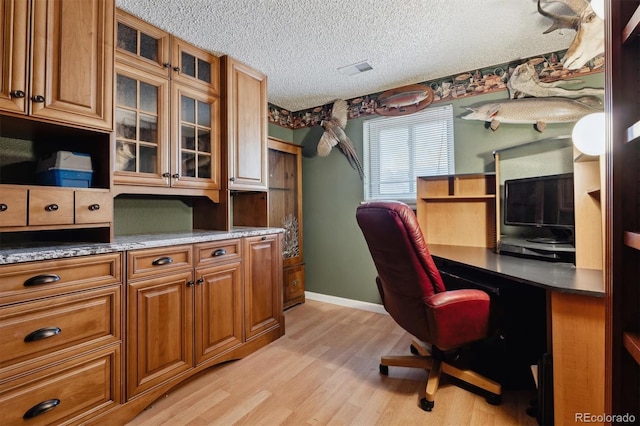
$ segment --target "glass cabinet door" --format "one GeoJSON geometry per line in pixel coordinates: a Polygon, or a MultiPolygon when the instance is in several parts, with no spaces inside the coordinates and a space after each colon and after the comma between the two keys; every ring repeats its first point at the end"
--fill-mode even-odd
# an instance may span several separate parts
{"type": "Polygon", "coordinates": [[[219,95],[219,68],[220,70],[219,58],[208,52],[197,48],[179,39],[174,37],[172,45],[172,60],[173,68],[172,80],[211,92],[215,95],[219,95]]]}
{"type": "Polygon", "coordinates": [[[170,38],[169,34],[164,32],[157,28],[130,15],[122,10],[118,10],[116,16],[117,21],[116,34],[116,58],[121,63],[127,63],[161,76],[168,77],[171,70],[171,65],[169,55],[169,48],[170,38]]]}
{"type": "Polygon", "coordinates": [[[172,186],[184,186],[214,189],[219,189],[219,170],[217,166],[219,155],[219,97],[207,95],[199,91],[174,83],[173,93],[175,117],[174,124],[174,140],[176,157],[175,163],[172,167],[172,186]]]}
{"type": "Polygon", "coordinates": [[[301,232],[299,196],[299,180],[298,159],[295,153],[288,152],[270,148],[268,160],[269,170],[269,226],[283,228],[285,229],[283,249],[283,256],[285,263],[294,262],[301,257],[301,232]]]}
{"type": "Polygon", "coordinates": [[[117,176],[134,176],[138,179],[143,178],[146,185],[156,180],[155,185],[167,186],[166,174],[170,171],[166,154],[167,133],[166,128],[168,117],[166,107],[167,90],[168,81],[160,78],[154,80],[148,76],[141,77],[134,71],[125,69],[126,67],[119,65],[116,71],[116,94],[115,123],[116,151],[114,163],[114,169],[117,181],[128,180],[117,176]]]}

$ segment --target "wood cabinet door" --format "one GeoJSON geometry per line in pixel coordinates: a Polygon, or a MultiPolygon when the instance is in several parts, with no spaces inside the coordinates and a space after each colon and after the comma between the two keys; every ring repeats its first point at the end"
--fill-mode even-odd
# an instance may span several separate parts
{"type": "Polygon", "coordinates": [[[229,57],[224,57],[225,71],[226,75],[225,80],[228,156],[228,188],[240,190],[267,190],[267,97],[267,76],[229,57]]]}
{"type": "Polygon", "coordinates": [[[248,340],[277,325],[281,322],[282,314],[282,259],[279,235],[269,235],[245,238],[244,256],[245,308],[245,338],[248,340]]]}
{"type": "Polygon", "coordinates": [[[114,35],[114,0],[47,0],[33,2],[33,29],[31,59],[32,78],[30,94],[32,115],[47,119],[107,130],[112,130],[114,35]]]}
{"type": "Polygon", "coordinates": [[[26,95],[27,91],[28,57],[29,6],[29,2],[25,0],[0,0],[0,56],[1,60],[0,67],[0,110],[24,114],[27,112],[26,95]]]}
{"type": "Polygon", "coordinates": [[[243,336],[242,287],[242,266],[240,261],[199,270],[196,274],[195,327],[196,365],[197,365],[233,347],[242,343],[243,336]]]}
{"type": "Polygon", "coordinates": [[[127,363],[127,399],[132,397],[172,378],[181,373],[193,368],[193,270],[188,270],[166,276],[139,281],[128,285],[128,316],[127,320],[128,340],[127,363]]]}

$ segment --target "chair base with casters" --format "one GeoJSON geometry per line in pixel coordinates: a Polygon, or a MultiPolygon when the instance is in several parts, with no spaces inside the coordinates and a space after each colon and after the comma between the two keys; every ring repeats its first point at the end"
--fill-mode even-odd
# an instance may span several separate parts
{"type": "Polygon", "coordinates": [[[435,348],[431,349],[428,348],[421,342],[415,338],[412,340],[411,351],[415,355],[400,356],[385,356],[381,357],[380,370],[381,374],[388,375],[390,366],[399,367],[421,368],[429,371],[429,374],[426,386],[425,397],[420,400],[420,407],[426,411],[431,411],[434,406],[435,395],[438,388],[441,375],[445,374],[455,378],[461,381],[488,392],[486,399],[489,404],[498,405],[502,402],[501,393],[501,385],[494,381],[470,370],[458,368],[441,359],[444,355],[435,348]],[[440,352],[436,357],[432,353],[440,352]]]}
{"type": "Polygon", "coordinates": [[[384,356],[380,358],[380,374],[389,375],[389,367],[401,367],[420,368],[430,371],[425,393],[425,397],[420,400],[420,408],[426,411],[431,411],[435,403],[434,401],[440,380],[441,375],[445,374],[480,389],[484,390],[489,393],[485,398],[490,405],[499,405],[502,401],[502,388],[499,383],[470,370],[458,368],[447,362],[439,356],[434,357],[431,352],[436,352],[432,349],[429,349],[425,344],[414,338],[411,343],[411,352],[415,355],[406,355],[384,356]]]}

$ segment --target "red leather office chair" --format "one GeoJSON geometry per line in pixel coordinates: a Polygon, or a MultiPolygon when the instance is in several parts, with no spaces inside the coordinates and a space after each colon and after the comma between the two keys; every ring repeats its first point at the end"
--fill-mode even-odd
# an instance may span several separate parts
{"type": "Polygon", "coordinates": [[[493,405],[501,402],[501,385],[470,370],[458,368],[447,362],[447,354],[471,343],[488,337],[490,298],[484,291],[469,289],[447,291],[440,274],[430,254],[413,210],[404,203],[389,201],[363,203],[357,207],[356,218],[363,233],[378,272],[377,285],[385,309],[398,324],[414,337],[411,349],[413,356],[385,356],[381,357],[380,372],[388,375],[388,366],[414,367],[429,370],[425,397],[420,400],[420,407],[429,412],[433,407],[441,373],[447,374],[489,392],[486,400],[493,405]]]}

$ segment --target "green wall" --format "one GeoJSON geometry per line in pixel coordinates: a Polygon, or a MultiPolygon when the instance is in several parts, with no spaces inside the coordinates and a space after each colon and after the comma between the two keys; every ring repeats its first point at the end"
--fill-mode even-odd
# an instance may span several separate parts
{"type": "MultiPolygon", "coordinates": [[[[375,283],[376,272],[364,240],[355,220],[355,209],[363,199],[363,184],[356,171],[352,169],[343,155],[336,148],[327,158],[311,157],[322,131],[320,127],[293,130],[293,142],[303,146],[303,204],[304,226],[304,256],[306,264],[306,290],[318,293],[367,302],[380,303],[375,283]]],[[[504,91],[453,101],[454,111],[455,168],[457,174],[495,171],[493,151],[532,141],[570,134],[573,124],[550,124],[543,133],[536,132],[532,125],[502,124],[496,132],[486,129],[483,122],[459,119],[466,111],[463,107],[486,101],[508,99],[508,91],[504,91]]],[[[362,124],[365,119],[359,118],[348,121],[346,132],[353,142],[359,157],[362,158],[362,124]]],[[[584,83],[565,87],[569,88],[590,87],[604,87],[604,74],[596,74],[584,77],[584,83]]],[[[545,167],[552,171],[563,165],[571,151],[564,150],[566,156],[550,156],[549,163],[539,168],[542,174],[545,167]]]]}

